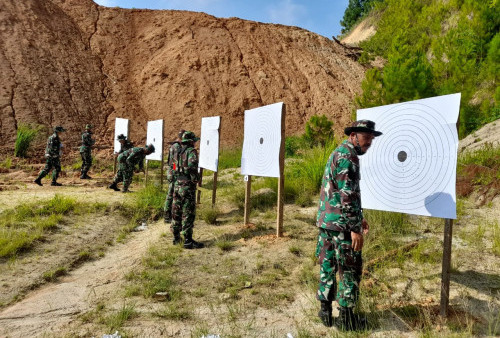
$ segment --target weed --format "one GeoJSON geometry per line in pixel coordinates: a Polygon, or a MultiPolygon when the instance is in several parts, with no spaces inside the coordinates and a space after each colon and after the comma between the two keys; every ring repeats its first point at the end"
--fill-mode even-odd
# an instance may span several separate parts
{"type": "Polygon", "coordinates": [[[219,215],[220,214],[218,209],[216,208],[205,208],[200,210],[201,218],[208,224],[214,225],[217,223],[217,219],[219,215]]]}
{"type": "Polygon", "coordinates": [[[500,256],[500,226],[498,222],[495,222],[495,223],[493,226],[492,246],[492,250],[493,252],[496,256],[500,256]]]}
{"type": "Polygon", "coordinates": [[[138,315],[135,309],[135,305],[131,304],[124,304],[120,310],[106,317],[102,320],[102,324],[106,325],[110,331],[112,331],[120,329],[126,321],[135,317],[138,315]]]}
{"type": "Polygon", "coordinates": [[[216,240],[215,245],[217,247],[222,251],[228,251],[232,250],[235,246],[235,243],[225,237],[223,237],[216,240]]]}
{"type": "Polygon", "coordinates": [[[44,273],[43,273],[42,277],[45,281],[50,282],[56,281],[58,277],[63,276],[67,274],[67,270],[66,267],[59,267],[54,270],[48,271],[44,273]]]}
{"type": "Polygon", "coordinates": [[[158,317],[171,320],[182,321],[190,319],[193,317],[192,311],[190,309],[183,307],[186,304],[178,302],[180,303],[166,304],[163,309],[156,311],[155,314],[158,317]]]}
{"type": "Polygon", "coordinates": [[[293,245],[289,247],[289,252],[299,257],[303,255],[303,251],[302,248],[293,245]]]}
{"type": "Polygon", "coordinates": [[[32,142],[35,138],[40,130],[41,126],[37,127],[27,124],[19,124],[17,131],[17,135],[15,143],[14,156],[19,157],[27,157],[28,152],[32,142]]]}
{"type": "Polygon", "coordinates": [[[0,167],[7,169],[10,169],[12,166],[12,158],[9,156],[8,156],[0,163],[0,167]]]}

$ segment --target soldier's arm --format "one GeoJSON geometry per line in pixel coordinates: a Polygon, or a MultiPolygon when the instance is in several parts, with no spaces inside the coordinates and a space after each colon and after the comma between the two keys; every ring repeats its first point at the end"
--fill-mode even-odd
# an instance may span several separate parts
{"type": "Polygon", "coordinates": [[[198,155],[196,150],[194,150],[190,152],[188,159],[188,166],[192,180],[196,183],[200,180],[200,177],[198,171],[198,155]]]}
{"type": "Polygon", "coordinates": [[[345,158],[341,158],[338,163],[335,178],[338,186],[341,202],[342,214],[346,222],[346,231],[358,233],[362,233],[362,214],[359,193],[357,192],[355,187],[358,173],[354,171],[353,163],[345,158]]]}

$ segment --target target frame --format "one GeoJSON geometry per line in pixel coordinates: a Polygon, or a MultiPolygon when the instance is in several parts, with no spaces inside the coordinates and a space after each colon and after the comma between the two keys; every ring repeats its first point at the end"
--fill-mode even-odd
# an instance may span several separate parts
{"type": "Polygon", "coordinates": [[[363,208],[456,219],[456,200],[455,191],[458,138],[456,127],[460,102],[460,93],[390,105],[358,110],[357,119],[368,119],[376,122],[376,129],[384,133],[376,138],[367,153],[360,157],[361,169],[361,196],[363,208]]]}
{"type": "Polygon", "coordinates": [[[120,118],[115,118],[115,129],[113,145],[114,145],[114,154],[118,153],[121,149],[121,145],[117,138],[119,134],[121,134],[125,135],[129,140],[129,126],[130,122],[128,119],[120,118]]]}
{"type": "Polygon", "coordinates": [[[221,117],[219,116],[215,116],[211,117],[206,117],[202,118],[201,125],[200,147],[199,162],[199,167],[207,169],[216,172],[218,171],[219,151],[219,144],[220,136],[219,134],[221,117]]]}
{"type": "Polygon", "coordinates": [[[163,119],[158,120],[147,121],[147,133],[146,144],[152,144],[155,148],[155,152],[148,155],[146,155],[146,160],[150,160],[163,161],[163,150],[164,126],[163,119]]]}

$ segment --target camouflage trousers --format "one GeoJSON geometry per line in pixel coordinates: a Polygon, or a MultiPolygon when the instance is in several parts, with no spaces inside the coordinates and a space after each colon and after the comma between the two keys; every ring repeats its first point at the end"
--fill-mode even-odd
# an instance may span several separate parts
{"type": "Polygon", "coordinates": [[[49,173],[52,168],[54,168],[53,172],[52,173],[52,181],[56,181],[61,171],[61,169],[60,160],[58,156],[57,158],[49,157],[50,158],[46,158],[46,162],[45,166],[39,174],[38,179],[42,179],[44,177],[49,173]]]}
{"type": "Polygon", "coordinates": [[[191,182],[175,181],[173,194],[172,215],[172,222],[171,227],[174,234],[175,235],[182,233],[186,239],[191,239],[194,225],[196,204],[196,184],[191,183],[191,182]]]}
{"type": "Polygon", "coordinates": [[[172,180],[172,182],[169,182],[169,184],[165,202],[164,205],[164,217],[165,221],[172,219],[172,210],[173,198],[174,192],[175,180],[172,180]]]}
{"type": "Polygon", "coordinates": [[[317,294],[317,299],[321,301],[332,301],[336,298],[340,307],[354,307],[358,299],[359,293],[359,285],[362,273],[362,256],[360,251],[354,251],[352,247],[351,233],[333,231],[320,228],[319,233],[316,251],[316,256],[319,257],[320,269],[320,279],[317,294]],[[339,276],[339,284],[337,289],[336,273],[338,272],[339,276]]]}
{"type": "Polygon", "coordinates": [[[80,152],[82,160],[81,172],[82,174],[86,174],[90,169],[92,162],[92,160],[91,151],[82,151],[80,152]]]}
{"type": "Polygon", "coordinates": [[[126,164],[128,163],[124,162],[119,162],[117,172],[114,178],[113,183],[117,184],[118,183],[123,182],[123,190],[127,190],[130,185],[131,184],[134,171],[133,167],[126,164]]]}

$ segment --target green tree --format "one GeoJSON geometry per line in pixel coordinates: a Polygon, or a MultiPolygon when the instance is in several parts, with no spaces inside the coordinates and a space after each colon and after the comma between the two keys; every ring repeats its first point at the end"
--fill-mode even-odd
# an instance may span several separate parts
{"type": "Polygon", "coordinates": [[[317,116],[319,115],[313,115],[306,124],[305,128],[305,132],[303,136],[304,139],[311,147],[319,145],[324,147],[327,142],[333,139],[334,133],[332,128],[333,122],[329,120],[325,115],[317,116]]]}

